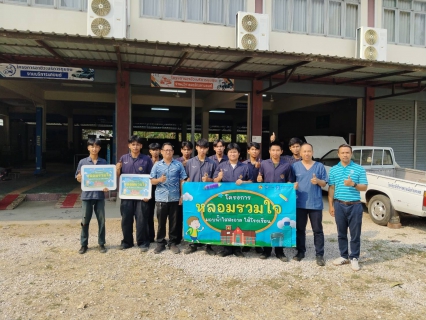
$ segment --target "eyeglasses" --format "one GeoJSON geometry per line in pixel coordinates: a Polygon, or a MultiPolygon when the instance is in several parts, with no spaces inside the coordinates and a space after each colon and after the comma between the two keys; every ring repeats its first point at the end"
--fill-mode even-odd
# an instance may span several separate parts
{"type": "Polygon", "coordinates": [[[173,152],[173,149],[162,149],[162,151],[167,152],[173,152]]]}

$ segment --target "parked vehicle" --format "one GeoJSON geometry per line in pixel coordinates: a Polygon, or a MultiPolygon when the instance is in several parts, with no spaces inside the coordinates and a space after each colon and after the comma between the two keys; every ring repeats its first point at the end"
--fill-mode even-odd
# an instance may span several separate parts
{"type": "MultiPolygon", "coordinates": [[[[368,187],[366,191],[361,193],[361,201],[366,204],[371,219],[378,225],[386,225],[390,222],[394,224],[399,224],[399,212],[426,217],[426,171],[400,168],[395,159],[394,153],[392,148],[384,147],[358,146],[352,146],[353,151],[352,160],[356,163],[362,165],[366,170],[368,183],[368,187]]],[[[337,164],[340,160],[337,155],[337,145],[336,148],[330,151],[322,157],[319,161],[323,163],[328,174],[331,167],[337,164]]],[[[343,137],[339,144],[345,143],[343,137]]],[[[328,185],[323,190],[328,191],[328,185]]]]}

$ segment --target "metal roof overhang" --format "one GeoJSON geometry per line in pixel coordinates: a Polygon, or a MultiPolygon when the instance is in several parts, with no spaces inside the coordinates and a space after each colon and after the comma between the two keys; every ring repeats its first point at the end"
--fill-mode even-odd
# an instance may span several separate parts
{"type": "MultiPolygon", "coordinates": [[[[225,77],[243,79],[269,80],[269,85],[257,93],[265,92],[289,82],[311,83],[342,84],[367,87],[392,87],[392,94],[385,97],[421,92],[426,88],[426,66],[386,62],[382,62],[340,57],[272,51],[258,51],[175,43],[177,44],[125,39],[101,38],[86,36],[0,29],[0,63],[12,63],[99,68],[111,68],[120,70],[138,70],[142,72],[175,74],[210,77],[225,77]],[[404,90],[395,92],[396,88],[404,90]]],[[[375,99],[382,97],[371,97],[375,99]]]]}

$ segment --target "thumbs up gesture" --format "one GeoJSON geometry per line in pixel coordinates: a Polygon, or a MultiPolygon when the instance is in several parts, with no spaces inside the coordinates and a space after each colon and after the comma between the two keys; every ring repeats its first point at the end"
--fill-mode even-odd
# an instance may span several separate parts
{"type": "Polygon", "coordinates": [[[270,139],[271,143],[275,141],[276,137],[274,131],[270,137],[270,139]]]}
{"type": "Polygon", "coordinates": [[[167,179],[164,173],[159,179],[159,182],[163,183],[166,182],[167,179]]]}
{"type": "Polygon", "coordinates": [[[312,179],[311,178],[311,183],[315,185],[318,184],[318,180],[314,172],[312,179]]]}
{"type": "Polygon", "coordinates": [[[202,178],[202,182],[207,182],[208,180],[208,175],[209,174],[205,173],[202,178]]]}
{"type": "Polygon", "coordinates": [[[263,182],[263,178],[261,173],[259,171],[257,178],[257,182],[263,182]]]}
{"type": "Polygon", "coordinates": [[[223,178],[223,171],[221,168],[217,178],[219,179],[220,182],[223,178]]]}
{"type": "Polygon", "coordinates": [[[354,184],[353,180],[351,179],[350,174],[347,179],[344,180],[344,185],[346,186],[350,186],[351,188],[354,184]]]}
{"type": "Polygon", "coordinates": [[[258,168],[256,169],[260,168],[261,165],[260,160],[261,159],[258,159],[254,166],[256,167],[254,168],[258,168]]]}

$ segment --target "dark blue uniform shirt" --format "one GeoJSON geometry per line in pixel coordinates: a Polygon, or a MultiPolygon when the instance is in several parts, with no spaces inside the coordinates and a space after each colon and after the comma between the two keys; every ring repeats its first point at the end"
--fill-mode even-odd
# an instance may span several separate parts
{"type": "Polygon", "coordinates": [[[262,161],[260,170],[259,170],[263,178],[263,182],[278,183],[295,182],[294,175],[290,163],[281,160],[278,164],[276,168],[270,158],[266,160],[262,161]]]}
{"type": "Polygon", "coordinates": [[[249,181],[251,177],[250,178],[250,173],[247,165],[240,162],[237,162],[237,163],[234,169],[228,160],[227,162],[223,162],[217,166],[214,174],[214,178],[217,178],[219,174],[220,170],[223,170],[223,175],[222,182],[234,182],[240,179],[244,181],[249,181]]]}
{"type": "Polygon", "coordinates": [[[198,157],[197,155],[196,157],[192,158],[186,163],[185,170],[190,182],[202,182],[202,178],[207,172],[207,174],[209,178],[213,178],[214,173],[216,169],[216,163],[212,160],[211,159],[206,157],[204,161],[205,162],[201,162],[198,157]]]}
{"type": "Polygon", "coordinates": [[[142,154],[139,154],[138,158],[133,159],[130,153],[124,155],[119,159],[122,163],[121,173],[124,174],[150,174],[153,165],[152,162],[151,158],[146,155],[142,154]]]}

